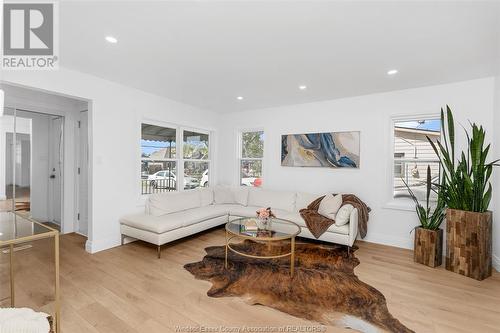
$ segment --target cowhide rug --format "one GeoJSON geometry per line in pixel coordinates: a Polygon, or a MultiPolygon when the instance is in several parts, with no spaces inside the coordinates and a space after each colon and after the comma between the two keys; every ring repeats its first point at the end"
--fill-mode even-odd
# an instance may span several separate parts
{"type": "MultiPolygon", "coordinates": [[[[412,331],[403,325],[389,313],[384,296],[376,289],[359,280],[353,270],[359,263],[353,252],[348,255],[346,248],[338,245],[326,245],[303,242],[297,242],[296,247],[296,263],[294,277],[290,276],[290,257],[270,260],[248,258],[228,251],[228,269],[224,268],[225,246],[216,246],[205,248],[207,255],[199,262],[187,264],[183,266],[198,279],[206,280],[212,282],[212,287],[206,294],[211,297],[236,296],[245,298],[252,304],[259,304],[274,308],[289,314],[326,325],[348,327],[364,332],[388,331],[402,333],[412,331]]],[[[243,253],[269,255],[289,252],[289,242],[279,242],[270,245],[247,240],[232,247],[243,253]]]]}

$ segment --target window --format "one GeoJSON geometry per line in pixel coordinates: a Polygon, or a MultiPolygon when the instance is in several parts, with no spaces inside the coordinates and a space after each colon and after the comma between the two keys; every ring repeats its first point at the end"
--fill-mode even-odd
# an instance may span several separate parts
{"type": "Polygon", "coordinates": [[[263,149],[264,151],[264,131],[250,131],[248,132],[242,132],[240,142],[239,171],[239,181],[241,186],[252,186],[257,187],[262,185],[263,149]]]}
{"type": "Polygon", "coordinates": [[[173,128],[164,127],[142,123],[141,128],[141,193],[144,194],[176,190],[176,184],[177,164],[176,157],[177,153],[176,136],[177,130],[173,128]]]}
{"type": "MultiPolygon", "coordinates": [[[[405,185],[405,181],[408,184],[418,199],[422,201],[426,199],[426,188],[427,166],[431,166],[431,176],[433,184],[438,182],[440,169],[439,162],[432,147],[427,138],[428,137],[434,142],[440,138],[441,132],[441,124],[439,119],[427,118],[429,119],[419,119],[395,121],[393,129],[394,133],[394,150],[393,155],[394,159],[393,164],[394,175],[393,184],[393,198],[410,198],[409,192],[405,185]]],[[[431,200],[436,200],[437,196],[435,192],[431,192],[431,200]]]]}
{"type": "Polygon", "coordinates": [[[141,194],[147,194],[185,189],[190,189],[209,185],[209,175],[208,173],[210,161],[209,156],[209,134],[190,131],[181,129],[178,127],[166,127],[150,124],[143,123],[141,126],[141,194]],[[182,137],[178,134],[182,132],[182,137]]]}
{"type": "Polygon", "coordinates": [[[403,169],[403,165],[402,160],[404,158],[405,154],[406,153],[395,152],[394,155],[394,160],[395,158],[394,165],[394,177],[400,179],[402,178],[404,173],[403,169]]]}
{"type": "Polygon", "coordinates": [[[205,133],[201,133],[188,131],[183,131],[183,143],[184,175],[184,189],[190,189],[202,186],[204,187],[209,186],[208,178],[209,162],[209,135],[205,133]]]}

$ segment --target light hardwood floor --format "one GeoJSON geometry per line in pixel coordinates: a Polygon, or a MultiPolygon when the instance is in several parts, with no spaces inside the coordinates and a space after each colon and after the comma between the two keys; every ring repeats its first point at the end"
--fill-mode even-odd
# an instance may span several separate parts
{"type": "MultiPolygon", "coordinates": [[[[261,306],[250,306],[238,298],[210,298],[205,295],[211,283],[196,280],[183,268],[183,264],[201,259],[207,246],[224,244],[224,233],[220,228],[164,246],[161,259],[156,259],[156,248],[142,242],[136,242],[91,255],[84,251],[84,238],[75,234],[63,235],[61,241],[62,328],[64,333],[92,332],[175,332],[176,326],[230,326],[243,325],[252,326],[311,325],[316,324],[261,306]]],[[[378,289],[386,296],[391,313],[409,327],[417,332],[500,332],[500,273],[494,273],[493,277],[480,282],[457,275],[440,268],[433,269],[413,263],[411,251],[362,242],[358,242],[359,250],[355,253],[362,263],[354,270],[360,279],[378,289]]],[[[18,306],[26,306],[47,311],[51,311],[52,287],[51,273],[54,267],[46,264],[52,257],[51,243],[39,240],[31,249],[16,252],[16,266],[18,306]]],[[[8,306],[8,256],[0,253],[0,306],[8,306]]],[[[327,331],[344,332],[353,332],[329,327],[327,331]]]]}
{"type": "MultiPolygon", "coordinates": [[[[0,212],[5,211],[11,211],[12,209],[12,202],[13,186],[9,184],[6,188],[6,200],[0,200],[0,212]]],[[[28,207],[29,207],[30,197],[30,188],[28,187],[18,187],[17,185],[16,190],[16,194],[17,202],[22,203],[28,203],[28,207]]]]}

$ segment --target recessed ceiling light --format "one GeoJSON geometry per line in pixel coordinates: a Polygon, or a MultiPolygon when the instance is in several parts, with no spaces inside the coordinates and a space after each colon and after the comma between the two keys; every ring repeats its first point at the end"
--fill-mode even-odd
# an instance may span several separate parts
{"type": "Polygon", "coordinates": [[[390,75],[394,75],[398,73],[398,70],[394,69],[387,71],[387,74],[390,75]]]}
{"type": "Polygon", "coordinates": [[[237,98],[238,100],[242,100],[245,99],[241,96],[238,96],[237,98]]]}
{"type": "Polygon", "coordinates": [[[305,85],[300,85],[299,88],[301,90],[306,90],[307,88],[307,86],[305,85]]]}
{"type": "Polygon", "coordinates": [[[116,44],[118,41],[115,37],[111,36],[106,36],[105,39],[108,42],[114,44],[116,44]]]}

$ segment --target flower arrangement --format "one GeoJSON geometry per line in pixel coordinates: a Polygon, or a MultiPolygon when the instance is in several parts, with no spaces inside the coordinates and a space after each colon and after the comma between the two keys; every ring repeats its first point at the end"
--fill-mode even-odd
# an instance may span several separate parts
{"type": "Polygon", "coordinates": [[[259,222],[258,223],[259,229],[262,229],[267,230],[271,223],[271,222],[270,218],[274,218],[276,217],[272,211],[270,207],[266,208],[262,208],[256,211],[257,217],[259,222]]]}
{"type": "Polygon", "coordinates": [[[272,211],[270,207],[266,208],[260,208],[260,209],[256,211],[257,217],[262,220],[266,220],[270,218],[274,218],[276,217],[272,211]]]}

